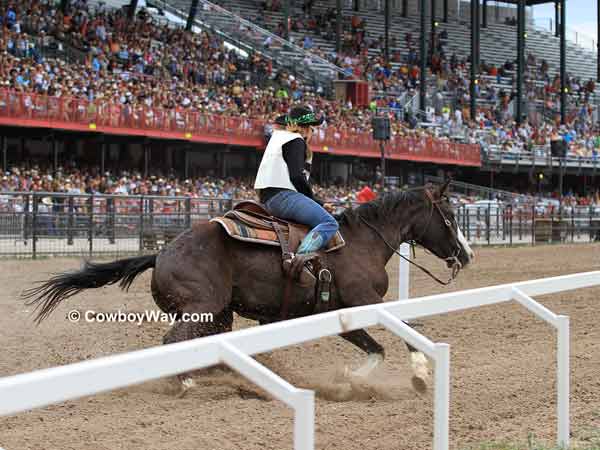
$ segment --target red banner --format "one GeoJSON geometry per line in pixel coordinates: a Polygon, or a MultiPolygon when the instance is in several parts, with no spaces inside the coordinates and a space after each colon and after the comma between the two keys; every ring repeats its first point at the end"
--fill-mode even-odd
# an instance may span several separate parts
{"type": "MultiPolygon", "coordinates": [[[[136,135],[157,138],[177,139],[208,143],[217,143],[264,148],[265,122],[260,120],[203,113],[180,107],[174,109],[152,108],[140,105],[136,106],[97,101],[93,102],[67,97],[58,98],[4,90],[0,90],[0,125],[53,128],[124,135],[136,135]]],[[[481,166],[479,145],[464,144],[429,138],[414,138],[396,137],[384,144],[387,159],[408,160],[470,166],[481,166]]],[[[379,142],[373,140],[369,133],[341,133],[332,128],[316,132],[310,146],[317,152],[365,157],[380,157],[381,152],[379,142]]]]}

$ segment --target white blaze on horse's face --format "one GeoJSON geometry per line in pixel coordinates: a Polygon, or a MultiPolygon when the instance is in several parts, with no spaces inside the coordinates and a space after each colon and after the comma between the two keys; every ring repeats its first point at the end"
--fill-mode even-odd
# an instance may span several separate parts
{"type": "Polygon", "coordinates": [[[471,262],[472,261],[474,257],[474,253],[466,239],[457,223],[456,225],[457,227],[457,234],[458,240],[463,249],[463,250],[468,257],[469,262],[471,262]]]}

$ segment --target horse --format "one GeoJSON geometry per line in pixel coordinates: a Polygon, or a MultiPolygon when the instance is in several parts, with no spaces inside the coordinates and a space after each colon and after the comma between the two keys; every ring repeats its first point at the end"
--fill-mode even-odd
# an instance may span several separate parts
{"type": "MultiPolygon", "coordinates": [[[[294,283],[291,289],[283,273],[280,248],[243,242],[230,238],[218,223],[195,223],[156,254],[122,259],[106,263],[85,262],[81,270],[59,274],[23,292],[22,296],[28,305],[35,305],[37,324],[48,317],[62,301],[84,290],[119,283],[122,289],[127,290],[138,275],[152,267],[151,292],[156,305],[164,312],[181,318],[183,314],[212,314],[213,322],[177,321],[164,336],[163,343],[167,344],[232,331],[233,313],[265,324],[280,320],[281,299],[287,286],[288,319],[315,314],[314,290],[294,283]]],[[[386,194],[375,200],[347,210],[336,216],[346,245],[335,252],[321,254],[334,277],[331,287],[329,304],[335,309],[381,303],[388,288],[388,278],[385,266],[402,242],[414,242],[446,262],[453,271],[453,278],[472,261],[474,254],[461,231],[446,195],[447,183],[441,186],[428,186],[386,194]]],[[[368,360],[355,371],[345,370],[345,375],[367,377],[384,359],[384,348],[362,329],[341,333],[342,338],[364,351],[368,360]]],[[[428,362],[424,354],[407,344],[413,373],[413,385],[425,389],[429,374],[428,362]]],[[[189,373],[178,376],[180,390],[184,392],[195,384],[189,373]]]]}

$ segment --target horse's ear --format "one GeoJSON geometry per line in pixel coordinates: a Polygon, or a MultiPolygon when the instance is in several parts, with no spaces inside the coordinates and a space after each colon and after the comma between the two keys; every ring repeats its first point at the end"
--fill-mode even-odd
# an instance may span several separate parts
{"type": "Polygon", "coordinates": [[[445,195],[448,189],[450,182],[451,184],[451,179],[447,179],[445,183],[440,186],[439,187],[436,194],[437,194],[437,197],[440,198],[444,195],[445,195]]]}

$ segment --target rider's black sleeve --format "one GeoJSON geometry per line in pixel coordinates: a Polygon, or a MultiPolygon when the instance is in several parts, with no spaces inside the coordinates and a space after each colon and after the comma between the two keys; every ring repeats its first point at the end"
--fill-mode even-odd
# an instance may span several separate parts
{"type": "Polygon", "coordinates": [[[306,144],[304,140],[300,138],[297,138],[287,143],[282,146],[283,157],[288,167],[290,179],[297,191],[316,201],[321,204],[321,202],[315,199],[310,185],[303,172],[305,166],[306,154],[306,144]]]}

